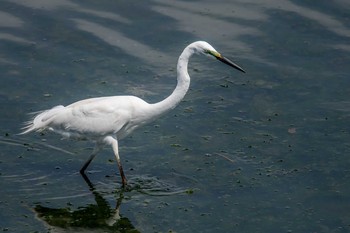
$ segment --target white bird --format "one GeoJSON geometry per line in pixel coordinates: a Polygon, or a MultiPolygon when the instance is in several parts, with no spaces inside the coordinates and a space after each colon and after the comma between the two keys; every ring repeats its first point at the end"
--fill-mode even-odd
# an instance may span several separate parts
{"type": "Polygon", "coordinates": [[[198,41],[190,44],[185,48],[178,59],[177,68],[177,86],[170,96],[160,102],[151,104],[135,96],[114,96],[93,98],[82,100],[66,106],[59,105],[51,109],[45,110],[36,115],[32,120],[26,123],[21,134],[25,134],[34,131],[38,131],[49,130],[69,138],[81,138],[88,139],[96,143],[92,153],[79,172],[83,175],[86,169],[104,145],[111,145],[113,149],[117,162],[122,181],[123,188],[127,185],[127,180],[123,171],[118,149],[118,141],[126,137],[133,131],[143,125],[147,124],[168,111],[176,107],[188,91],[190,83],[190,77],[187,69],[189,58],[194,54],[203,54],[211,56],[226,64],[231,66],[243,72],[243,69],[231,61],[224,57],[209,44],[203,41],[198,41]]]}

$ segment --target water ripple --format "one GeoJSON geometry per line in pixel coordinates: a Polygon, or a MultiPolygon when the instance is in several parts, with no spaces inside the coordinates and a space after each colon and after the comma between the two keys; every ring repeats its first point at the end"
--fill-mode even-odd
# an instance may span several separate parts
{"type": "MultiPolygon", "coordinates": [[[[130,190],[134,190],[140,193],[153,196],[167,196],[193,192],[192,188],[187,188],[182,185],[176,184],[178,183],[173,180],[165,180],[150,176],[134,176],[136,177],[132,177],[129,181],[130,190]]],[[[181,177],[181,179],[185,178],[188,181],[186,185],[193,184],[194,180],[187,177],[181,177]]]]}

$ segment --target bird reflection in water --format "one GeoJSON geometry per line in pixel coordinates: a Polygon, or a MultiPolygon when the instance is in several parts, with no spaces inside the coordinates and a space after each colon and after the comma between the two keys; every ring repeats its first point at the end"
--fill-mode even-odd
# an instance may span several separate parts
{"type": "Polygon", "coordinates": [[[104,198],[95,188],[87,176],[83,175],[84,180],[88,185],[90,190],[94,196],[97,204],[89,204],[88,206],[79,208],[76,210],[72,210],[68,207],[62,208],[53,208],[37,205],[34,210],[38,218],[44,221],[51,227],[57,230],[62,229],[58,232],[89,232],[89,230],[101,230],[104,232],[130,232],[134,233],[139,232],[132,224],[129,219],[120,215],[119,211],[123,198],[123,191],[121,191],[118,200],[117,198],[116,208],[111,208],[110,204],[104,198]]]}

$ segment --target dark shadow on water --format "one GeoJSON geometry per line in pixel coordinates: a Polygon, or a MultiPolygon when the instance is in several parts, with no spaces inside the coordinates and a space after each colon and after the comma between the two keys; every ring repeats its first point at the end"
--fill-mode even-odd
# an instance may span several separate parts
{"type": "Polygon", "coordinates": [[[50,226],[59,228],[74,232],[86,231],[88,229],[96,231],[97,230],[101,230],[104,232],[139,232],[133,225],[129,219],[120,215],[120,207],[124,198],[123,191],[119,191],[119,196],[116,201],[116,207],[112,208],[109,203],[95,188],[87,176],[83,175],[84,179],[95,198],[96,204],[90,204],[86,206],[78,208],[77,210],[72,210],[68,207],[62,208],[53,208],[37,205],[34,210],[38,218],[42,220],[50,226]]]}
{"type": "MultiPolygon", "coordinates": [[[[187,194],[193,194],[193,189],[187,188],[183,188],[179,181],[180,180],[188,185],[197,181],[192,178],[183,176],[175,173],[170,173],[171,178],[160,179],[155,177],[145,175],[141,176],[130,176],[127,187],[123,188],[119,186],[114,190],[98,190],[90,180],[86,174],[82,176],[94,197],[96,203],[72,209],[68,206],[61,208],[53,208],[41,205],[37,205],[33,208],[37,218],[43,221],[50,230],[57,230],[65,232],[88,232],[92,231],[115,232],[139,232],[128,218],[123,216],[120,212],[120,208],[123,200],[129,200],[130,196],[125,198],[125,194],[133,196],[143,195],[158,196],[165,196],[187,194]],[[113,208],[107,198],[102,195],[102,193],[107,195],[112,194],[117,196],[116,201],[116,206],[113,208]]],[[[106,183],[101,183],[106,187],[116,187],[116,183],[111,180],[114,184],[106,183]]]]}

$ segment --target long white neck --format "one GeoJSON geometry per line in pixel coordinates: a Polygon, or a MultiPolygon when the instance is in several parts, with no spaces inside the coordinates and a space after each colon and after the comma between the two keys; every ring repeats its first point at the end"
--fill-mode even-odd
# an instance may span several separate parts
{"type": "Polygon", "coordinates": [[[190,77],[187,71],[189,58],[191,57],[194,52],[190,45],[184,49],[178,60],[177,67],[177,85],[175,89],[172,93],[172,94],[162,101],[150,105],[153,114],[151,115],[156,116],[161,115],[172,109],[176,107],[184,97],[187,92],[189,88],[190,82],[190,77]]]}

